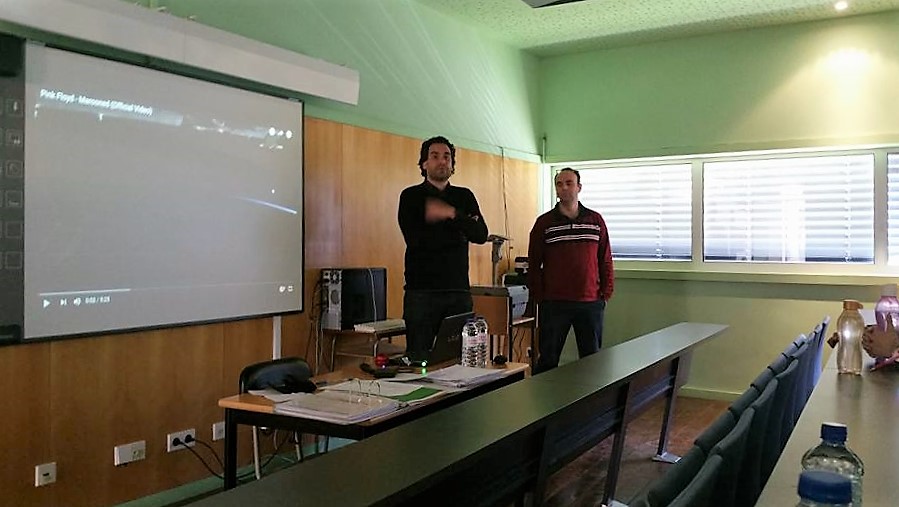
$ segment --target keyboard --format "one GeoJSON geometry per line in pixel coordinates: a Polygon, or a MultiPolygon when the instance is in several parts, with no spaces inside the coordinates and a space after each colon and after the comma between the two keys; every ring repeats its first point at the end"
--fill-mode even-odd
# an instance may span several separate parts
{"type": "Polygon", "coordinates": [[[358,332],[372,333],[376,333],[400,330],[405,330],[405,321],[402,319],[387,319],[385,320],[367,322],[354,325],[354,330],[358,332]]]}

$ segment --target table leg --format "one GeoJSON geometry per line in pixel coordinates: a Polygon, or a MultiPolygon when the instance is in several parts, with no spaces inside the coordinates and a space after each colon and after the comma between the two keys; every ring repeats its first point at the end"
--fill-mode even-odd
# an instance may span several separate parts
{"type": "Polygon", "coordinates": [[[657,453],[652,459],[653,461],[669,463],[676,463],[681,457],[667,451],[667,447],[669,432],[673,422],[673,418],[679,375],[679,368],[681,357],[673,359],[671,376],[672,378],[670,389],[666,397],[666,406],[664,412],[657,453]]]}
{"type": "Polygon", "coordinates": [[[237,486],[237,427],[232,409],[225,409],[225,430],[224,453],[224,490],[232,489],[237,486]]]}

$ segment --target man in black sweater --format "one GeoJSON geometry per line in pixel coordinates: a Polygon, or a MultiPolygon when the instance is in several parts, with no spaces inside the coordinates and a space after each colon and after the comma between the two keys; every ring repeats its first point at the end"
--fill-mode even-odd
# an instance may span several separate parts
{"type": "Polygon", "coordinates": [[[415,359],[426,358],[434,337],[444,317],[471,311],[472,303],[468,274],[469,268],[468,243],[485,244],[488,232],[474,194],[467,188],[449,185],[449,180],[455,170],[455,147],[446,138],[438,136],[422,142],[418,166],[425,181],[407,188],[400,194],[398,220],[406,244],[405,261],[405,290],[403,316],[406,323],[407,355],[415,359]]]}

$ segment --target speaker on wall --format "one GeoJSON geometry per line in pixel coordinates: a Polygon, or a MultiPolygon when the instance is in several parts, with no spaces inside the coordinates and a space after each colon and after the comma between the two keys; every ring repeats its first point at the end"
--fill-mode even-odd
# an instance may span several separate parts
{"type": "Polygon", "coordinates": [[[329,330],[341,330],[352,329],[355,324],[386,319],[386,268],[380,267],[370,268],[326,268],[321,271],[322,294],[322,313],[321,317],[322,327],[329,330]]]}
{"type": "Polygon", "coordinates": [[[7,77],[17,76],[21,72],[24,58],[24,40],[20,38],[4,34],[0,34],[0,76],[7,77]]]}

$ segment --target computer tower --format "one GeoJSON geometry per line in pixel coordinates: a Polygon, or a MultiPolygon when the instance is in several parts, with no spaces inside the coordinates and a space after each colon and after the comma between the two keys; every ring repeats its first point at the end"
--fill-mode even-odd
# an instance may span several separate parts
{"type": "Polygon", "coordinates": [[[355,324],[386,319],[387,285],[386,267],[372,267],[370,268],[324,268],[321,272],[322,296],[322,309],[321,320],[323,329],[332,330],[341,330],[352,329],[355,324]]]}

